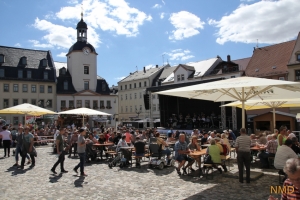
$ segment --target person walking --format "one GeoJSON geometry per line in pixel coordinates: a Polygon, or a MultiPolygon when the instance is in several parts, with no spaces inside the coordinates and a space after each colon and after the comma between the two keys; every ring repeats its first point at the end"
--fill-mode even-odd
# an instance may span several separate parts
{"type": "Polygon", "coordinates": [[[246,168],[246,182],[249,183],[250,183],[250,168],[251,160],[250,155],[251,157],[250,151],[251,141],[250,137],[246,134],[246,130],[245,128],[241,128],[240,131],[240,136],[236,139],[236,143],[235,146],[237,154],[237,158],[239,173],[239,182],[242,183],[243,183],[243,175],[244,165],[246,168]]]}
{"type": "Polygon", "coordinates": [[[25,159],[27,156],[27,154],[29,154],[31,159],[31,163],[30,168],[33,168],[35,165],[35,157],[33,153],[33,143],[34,145],[33,135],[28,131],[30,130],[28,126],[26,128],[25,126],[25,131],[22,138],[22,148],[21,153],[22,155],[21,166],[19,166],[20,169],[24,169],[25,159]]]}
{"type": "MultiPolygon", "coordinates": [[[[18,168],[19,164],[18,165],[19,158],[19,153],[22,158],[22,152],[21,152],[23,144],[23,136],[24,138],[23,130],[24,128],[19,126],[16,140],[17,144],[16,142],[15,158],[16,163],[12,166],[17,166],[18,168]]],[[[28,160],[27,164],[30,164],[31,162],[30,158],[28,154],[26,154],[26,157],[28,160]]]]}
{"type": "Polygon", "coordinates": [[[80,175],[83,176],[87,176],[84,171],[84,166],[86,155],[85,151],[86,149],[86,139],[85,141],[86,130],[85,128],[81,128],[79,131],[80,134],[78,138],[77,145],[77,152],[79,156],[80,160],[79,164],[74,167],[76,168],[72,169],[77,173],[78,173],[78,169],[80,166],[80,175]]]}
{"type": "Polygon", "coordinates": [[[5,158],[7,154],[9,158],[10,156],[10,150],[11,142],[12,138],[11,133],[9,130],[7,130],[8,127],[7,126],[3,126],[2,128],[2,132],[1,130],[0,134],[2,137],[4,152],[4,156],[5,158]]]}
{"type": "Polygon", "coordinates": [[[65,173],[69,172],[65,170],[64,167],[65,154],[66,154],[64,150],[64,143],[65,139],[64,135],[66,130],[65,128],[60,128],[59,134],[56,138],[56,143],[57,153],[59,157],[58,156],[58,161],[55,163],[51,169],[51,170],[54,174],[58,174],[57,173],[55,170],[58,165],[60,163],[61,173],[65,173]]]}

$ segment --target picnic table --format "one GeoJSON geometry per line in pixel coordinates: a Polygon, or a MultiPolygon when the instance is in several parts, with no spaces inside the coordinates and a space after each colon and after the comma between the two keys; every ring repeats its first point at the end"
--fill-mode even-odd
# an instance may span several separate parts
{"type": "Polygon", "coordinates": [[[204,144],[200,146],[206,148],[212,145],[210,144],[204,144]]]}
{"type": "Polygon", "coordinates": [[[266,147],[264,146],[254,146],[250,148],[250,150],[257,151],[266,150],[266,147]]]}
{"type": "Polygon", "coordinates": [[[93,144],[94,147],[107,146],[112,146],[115,144],[113,143],[107,143],[99,144],[101,143],[97,143],[93,144]]]}

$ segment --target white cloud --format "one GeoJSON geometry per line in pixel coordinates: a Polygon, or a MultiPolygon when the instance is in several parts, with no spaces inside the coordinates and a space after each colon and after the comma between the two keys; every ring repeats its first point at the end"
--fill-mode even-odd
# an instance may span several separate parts
{"type": "Polygon", "coordinates": [[[152,64],[147,65],[145,66],[146,70],[152,68],[156,66],[152,64]]]}
{"type": "Polygon", "coordinates": [[[277,43],[290,40],[295,38],[299,31],[299,26],[294,24],[299,24],[300,18],[299,12],[300,8],[299,0],[281,0],[275,1],[260,1],[249,5],[245,4],[242,4],[235,10],[231,14],[224,16],[218,21],[211,19],[209,20],[209,24],[218,28],[216,43],[223,44],[230,41],[233,42],[252,43],[256,43],[257,39],[261,43],[277,43]]]}
{"type": "Polygon", "coordinates": [[[165,14],[163,11],[160,15],[160,18],[163,19],[165,14]]]}
{"type": "MultiPolygon", "coordinates": [[[[97,33],[100,29],[104,31],[111,31],[115,35],[124,35],[128,37],[136,37],[139,33],[139,27],[143,25],[147,21],[151,21],[153,17],[137,9],[129,6],[129,4],[124,0],[108,0],[104,1],[98,0],[83,0],[84,20],[88,25],[88,42],[97,48],[101,42],[99,36],[97,33]]],[[[51,12],[48,16],[47,14],[45,19],[36,19],[33,25],[35,28],[46,32],[46,34],[43,38],[49,44],[58,48],[69,48],[76,40],[76,23],[80,20],[81,4],[77,1],[71,0],[67,2],[71,4],[71,5],[61,8],[60,11],[51,16],[51,12]],[[56,24],[58,19],[73,25],[71,27],[56,24]],[[50,20],[56,19],[55,23],[50,20]]]]}
{"type": "Polygon", "coordinates": [[[173,60],[184,61],[194,57],[193,54],[192,56],[190,50],[176,49],[168,53],[163,53],[169,56],[170,58],[168,59],[173,60]]]}
{"type": "Polygon", "coordinates": [[[17,43],[13,46],[17,47],[21,47],[21,44],[19,43],[17,43]]]}
{"type": "Polygon", "coordinates": [[[61,53],[56,56],[59,57],[66,57],[67,52],[66,54],[66,52],[61,52],[61,53]]]}
{"type": "Polygon", "coordinates": [[[121,80],[125,78],[125,76],[121,77],[116,77],[115,80],[121,80]]]}
{"type": "Polygon", "coordinates": [[[162,6],[160,4],[156,4],[151,8],[161,8],[162,6]]]}
{"type": "Polygon", "coordinates": [[[171,23],[171,24],[177,29],[172,31],[172,35],[169,36],[169,39],[174,40],[181,40],[185,38],[191,37],[200,33],[198,30],[199,29],[203,29],[205,23],[201,21],[201,19],[195,15],[186,11],[181,11],[177,13],[172,13],[170,18],[169,19],[171,23]]]}
{"type": "Polygon", "coordinates": [[[52,48],[53,47],[52,44],[41,44],[39,41],[35,40],[29,40],[30,44],[31,42],[34,47],[43,48],[52,48]]]}

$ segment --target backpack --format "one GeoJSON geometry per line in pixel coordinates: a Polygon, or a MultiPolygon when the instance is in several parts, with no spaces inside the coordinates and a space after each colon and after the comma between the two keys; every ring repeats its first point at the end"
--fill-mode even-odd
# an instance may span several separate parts
{"type": "Polygon", "coordinates": [[[225,156],[229,154],[229,150],[226,144],[221,144],[222,148],[223,148],[223,152],[221,152],[221,155],[225,155],[225,156]]]}

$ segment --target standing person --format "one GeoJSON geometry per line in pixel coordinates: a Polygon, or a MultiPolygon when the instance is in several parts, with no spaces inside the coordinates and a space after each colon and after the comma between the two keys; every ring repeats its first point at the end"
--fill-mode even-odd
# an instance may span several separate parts
{"type": "MultiPolygon", "coordinates": [[[[22,158],[22,153],[21,151],[23,143],[23,136],[24,138],[23,131],[24,128],[23,127],[19,127],[18,130],[16,141],[17,142],[16,144],[16,148],[15,157],[16,163],[12,166],[19,166],[18,162],[19,160],[19,153],[22,158]]],[[[27,153],[26,156],[26,157],[28,160],[27,164],[30,164],[31,163],[30,158],[27,153]]]]}
{"type": "Polygon", "coordinates": [[[246,168],[246,182],[249,183],[250,183],[250,166],[251,162],[250,153],[251,140],[249,136],[246,134],[246,130],[245,128],[241,128],[240,130],[240,134],[242,134],[236,139],[236,143],[235,146],[237,154],[237,158],[239,173],[239,182],[242,183],[243,183],[243,176],[244,164],[246,168]]]}
{"type": "Polygon", "coordinates": [[[25,159],[26,158],[28,153],[30,154],[31,162],[32,160],[30,167],[31,168],[35,166],[35,158],[33,154],[31,153],[33,149],[34,140],[32,139],[34,138],[33,136],[29,131],[29,126],[25,127],[25,131],[23,135],[23,139],[22,150],[22,157],[20,169],[24,169],[25,159]]]}
{"type": "Polygon", "coordinates": [[[64,128],[60,128],[60,130],[59,134],[56,138],[56,142],[57,154],[59,155],[58,160],[53,166],[51,169],[51,170],[54,174],[58,174],[57,173],[55,170],[58,164],[60,164],[61,169],[61,173],[65,173],[69,172],[65,170],[64,167],[65,154],[64,147],[64,136],[66,129],[64,128]]]}
{"type": "Polygon", "coordinates": [[[87,176],[84,171],[84,164],[86,156],[85,154],[86,146],[85,136],[86,134],[86,129],[82,127],[79,131],[80,134],[78,138],[77,145],[77,150],[80,160],[79,164],[74,167],[76,168],[72,169],[77,173],[78,173],[78,169],[80,166],[80,172],[81,176],[87,176]]]}
{"type": "Polygon", "coordinates": [[[72,151],[72,147],[74,147],[74,151],[73,153],[75,158],[75,155],[77,151],[77,146],[78,136],[78,132],[76,129],[73,133],[72,137],[71,138],[70,142],[69,146],[70,144],[69,153],[69,157],[71,157],[72,151]]]}
{"type": "Polygon", "coordinates": [[[283,126],[282,125],[279,129],[279,133],[277,138],[278,144],[278,148],[283,145],[284,145],[286,140],[287,140],[287,127],[283,126]]]}
{"type": "Polygon", "coordinates": [[[12,138],[11,133],[8,129],[7,131],[7,126],[3,126],[2,128],[2,132],[1,130],[0,134],[2,137],[4,152],[4,156],[5,158],[7,154],[9,158],[10,156],[10,150],[11,142],[12,138]]]}

